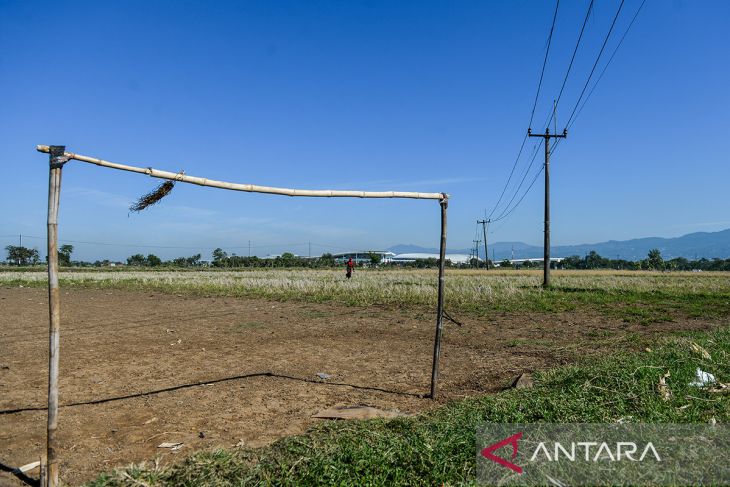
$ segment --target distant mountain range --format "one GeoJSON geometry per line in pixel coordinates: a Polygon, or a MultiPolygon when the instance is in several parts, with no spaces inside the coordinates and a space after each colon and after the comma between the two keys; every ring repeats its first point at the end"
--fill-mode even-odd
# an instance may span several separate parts
{"type": "MultiPolygon", "coordinates": [[[[730,258],[730,228],[716,232],[697,232],[674,238],[651,237],[619,241],[612,240],[598,243],[561,246],[552,246],[551,251],[552,257],[567,257],[573,255],[585,256],[589,251],[595,251],[602,256],[613,259],[617,258],[635,261],[645,258],[650,250],[655,248],[659,249],[665,259],[684,257],[691,260],[697,258],[730,258]]],[[[541,246],[528,245],[522,242],[497,242],[489,246],[490,259],[493,251],[495,260],[501,260],[511,257],[514,249],[514,258],[529,258],[542,257],[543,250],[541,246]]],[[[418,252],[433,253],[439,253],[437,248],[426,248],[414,245],[396,245],[386,249],[397,254],[418,252]]],[[[449,248],[448,253],[455,253],[470,254],[471,249],[457,249],[449,248]]],[[[484,257],[483,244],[480,249],[480,258],[484,257]]]]}

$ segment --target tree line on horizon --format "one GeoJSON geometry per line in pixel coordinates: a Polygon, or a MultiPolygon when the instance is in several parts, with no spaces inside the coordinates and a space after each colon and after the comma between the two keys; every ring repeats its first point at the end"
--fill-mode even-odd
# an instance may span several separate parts
{"type": "MultiPolygon", "coordinates": [[[[601,256],[595,251],[591,251],[583,257],[575,255],[564,258],[560,264],[551,263],[551,267],[560,269],[579,270],[605,269],[610,270],[644,270],[667,271],[730,271],[730,259],[715,258],[711,259],[704,258],[692,260],[681,257],[674,258],[667,260],[663,258],[659,249],[651,249],[645,259],[634,261],[622,259],[612,259],[601,256]]],[[[542,263],[528,262],[521,263],[520,268],[542,267],[542,263]]],[[[501,261],[500,268],[513,267],[509,260],[501,261]]]]}
{"type": "MultiPolygon", "coordinates": [[[[39,251],[33,247],[33,249],[22,246],[17,246],[9,245],[5,247],[6,253],[6,260],[7,264],[24,266],[31,265],[37,265],[41,263],[39,251]]],[[[58,255],[59,265],[67,266],[71,265],[71,255],[74,249],[73,245],[66,244],[61,246],[58,251],[58,255]]],[[[47,262],[47,255],[44,261],[47,262]]]]}
{"type": "MultiPolygon", "coordinates": [[[[213,267],[220,268],[274,267],[328,268],[338,266],[333,254],[327,253],[315,258],[303,258],[287,252],[275,257],[267,258],[229,254],[219,247],[211,253],[211,261],[204,261],[201,254],[185,257],[179,257],[166,261],[153,254],[135,254],[127,258],[124,265],[132,267],[157,268],[163,267],[180,268],[213,267]]],[[[664,260],[659,249],[652,249],[645,258],[637,261],[605,258],[593,250],[583,257],[575,255],[563,259],[562,263],[551,263],[552,268],[585,270],[600,269],[629,270],[684,271],[730,271],[730,259],[706,258],[691,260],[681,257],[664,260]]],[[[6,265],[29,266],[44,265],[47,260],[41,261],[38,250],[20,246],[5,246],[6,254],[6,265]]],[[[72,261],[73,245],[66,244],[61,246],[58,251],[59,265],[66,267],[106,267],[118,264],[108,260],[98,260],[94,262],[72,261]]],[[[383,263],[379,254],[371,253],[369,266],[392,266],[422,268],[432,268],[438,266],[438,259],[434,258],[421,259],[408,263],[383,263]]],[[[506,259],[498,263],[500,269],[520,268],[525,269],[542,267],[542,263],[526,261],[516,266],[506,259]]],[[[482,265],[472,258],[471,263],[458,265],[446,260],[446,266],[467,268],[482,265]]],[[[490,259],[489,266],[494,268],[494,263],[490,259]]]]}

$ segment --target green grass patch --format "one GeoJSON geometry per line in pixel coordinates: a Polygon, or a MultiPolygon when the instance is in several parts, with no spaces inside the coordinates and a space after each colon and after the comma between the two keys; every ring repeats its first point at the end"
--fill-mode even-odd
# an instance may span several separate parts
{"type": "Polygon", "coordinates": [[[385,420],[319,423],[305,434],[283,439],[266,448],[221,450],[195,454],[175,466],[160,469],[137,466],[102,475],[88,485],[96,487],[146,485],[205,486],[238,485],[454,485],[473,482],[475,471],[475,430],[483,422],[505,423],[556,422],[586,423],[627,422],[666,423],[730,422],[730,395],[713,393],[690,385],[697,367],[714,374],[720,382],[730,382],[730,329],[724,328],[713,332],[676,335],[666,339],[651,352],[617,354],[610,357],[537,374],[534,389],[509,390],[502,393],[457,401],[416,417],[385,420]],[[665,400],[656,387],[665,372],[670,372],[667,382],[672,397],[665,400]],[[692,343],[705,349],[711,357],[706,358],[692,343]]]}

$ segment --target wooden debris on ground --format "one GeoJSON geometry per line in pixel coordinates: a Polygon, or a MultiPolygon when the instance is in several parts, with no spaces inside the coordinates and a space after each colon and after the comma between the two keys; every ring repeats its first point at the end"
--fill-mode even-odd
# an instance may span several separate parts
{"type": "Polygon", "coordinates": [[[408,416],[408,414],[397,411],[382,410],[371,406],[336,406],[318,412],[311,417],[321,419],[345,419],[354,420],[378,418],[393,418],[397,417],[408,416]]]}
{"type": "Polygon", "coordinates": [[[661,396],[664,401],[668,401],[671,399],[672,395],[671,391],[667,385],[666,380],[670,375],[670,371],[667,371],[660,379],[658,384],[657,389],[661,396]]]}
{"type": "Polygon", "coordinates": [[[522,389],[527,388],[532,388],[534,385],[533,379],[531,373],[522,373],[514,379],[510,385],[510,388],[522,389]]]}
{"type": "Polygon", "coordinates": [[[173,452],[179,450],[185,445],[181,442],[164,442],[157,446],[159,447],[156,448],[161,448],[168,449],[173,452]]]}
{"type": "Polygon", "coordinates": [[[730,393],[730,383],[719,383],[718,381],[714,387],[707,389],[708,392],[713,393],[730,393]]]}
{"type": "Polygon", "coordinates": [[[708,360],[712,360],[710,355],[709,352],[698,344],[694,342],[693,341],[690,345],[691,350],[695,353],[702,356],[704,359],[708,360]]]}
{"type": "Polygon", "coordinates": [[[40,467],[41,462],[40,461],[36,461],[22,466],[18,468],[18,471],[22,473],[26,473],[27,472],[35,469],[39,467],[40,467]]]}

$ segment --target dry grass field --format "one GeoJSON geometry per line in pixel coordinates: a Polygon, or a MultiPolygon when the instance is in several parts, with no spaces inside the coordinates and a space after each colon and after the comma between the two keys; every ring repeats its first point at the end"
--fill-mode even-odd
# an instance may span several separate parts
{"type": "MultiPolygon", "coordinates": [[[[585,304],[606,312],[615,312],[614,305],[627,310],[627,318],[632,312],[641,314],[640,308],[660,314],[679,310],[697,316],[727,314],[730,310],[730,273],[718,273],[603,271],[553,271],[553,289],[545,291],[540,287],[541,271],[482,271],[447,269],[446,308],[466,310],[481,314],[497,311],[571,311],[585,304]]],[[[267,299],[318,302],[332,301],[340,304],[365,306],[374,305],[431,306],[436,300],[436,270],[389,269],[357,271],[356,279],[346,280],[340,270],[278,269],[178,271],[171,270],[147,271],[124,270],[108,271],[99,270],[64,272],[61,278],[62,285],[76,287],[145,290],[203,296],[259,297],[267,299]]],[[[12,286],[44,286],[47,279],[44,272],[0,272],[0,283],[12,286]]]]}

